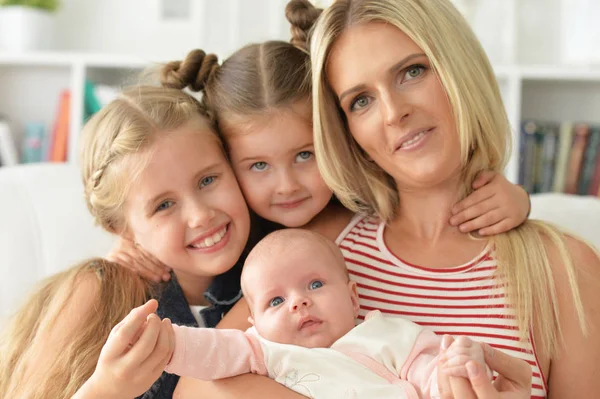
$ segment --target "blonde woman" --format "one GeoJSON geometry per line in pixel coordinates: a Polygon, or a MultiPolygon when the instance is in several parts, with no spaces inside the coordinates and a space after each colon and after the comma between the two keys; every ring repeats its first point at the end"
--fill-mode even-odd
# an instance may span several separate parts
{"type": "Polygon", "coordinates": [[[477,39],[453,5],[447,0],[338,0],[322,14],[314,30],[311,43],[314,112],[315,146],[322,176],[345,206],[363,215],[328,225],[344,252],[349,271],[358,282],[363,311],[373,308],[407,317],[440,333],[477,337],[492,346],[530,363],[532,370],[531,397],[586,397],[600,390],[597,358],[600,353],[598,302],[594,295],[599,283],[600,259],[594,249],[542,221],[528,221],[511,231],[482,240],[461,233],[444,223],[455,201],[469,194],[473,179],[480,170],[502,171],[506,163],[511,133],[492,68],[477,39]]]}

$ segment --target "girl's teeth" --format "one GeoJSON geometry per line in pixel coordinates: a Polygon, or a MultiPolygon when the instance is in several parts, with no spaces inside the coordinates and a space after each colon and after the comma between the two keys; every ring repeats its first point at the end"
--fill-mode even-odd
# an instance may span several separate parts
{"type": "Polygon", "coordinates": [[[194,247],[197,248],[205,248],[210,247],[220,242],[226,233],[228,227],[224,227],[221,231],[219,231],[211,236],[204,239],[204,241],[198,244],[191,245],[194,247]]]}
{"type": "Polygon", "coordinates": [[[403,148],[412,144],[419,140],[423,135],[424,137],[425,132],[423,131],[414,136],[413,138],[403,143],[400,148],[403,148]]]}

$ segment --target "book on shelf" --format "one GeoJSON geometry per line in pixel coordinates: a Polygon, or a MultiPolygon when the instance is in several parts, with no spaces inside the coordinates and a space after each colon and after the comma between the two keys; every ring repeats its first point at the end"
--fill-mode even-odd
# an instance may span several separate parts
{"type": "Polygon", "coordinates": [[[71,95],[69,90],[63,90],[60,94],[59,104],[57,114],[50,138],[49,137],[50,142],[48,146],[48,152],[46,156],[46,160],[52,162],[65,162],[67,157],[69,130],[70,109],[71,95]]]}
{"type": "Polygon", "coordinates": [[[3,120],[0,120],[0,164],[3,166],[10,166],[15,165],[19,163],[19,158],[18,153],[12,131],[7,121],[3,120]]]}
{"type": "Polygon", "coordinates": [[[588,123],[574,123],[567,121],[559,124],[534,120],[526,120],[521,124],[519,155],[519,182],[531,193],[554,192],[562,192],[572,194],[600,196],[600,125],[596,126],[588,123]]]}
{"type": "Polygon", "coordinates": [[[40,162],[44,161],[46,144],[47,141],[45,125],[39,122],[27,122],[25,130],[25,136],[23,140],[21,162],[26,163],[40,162]]]}

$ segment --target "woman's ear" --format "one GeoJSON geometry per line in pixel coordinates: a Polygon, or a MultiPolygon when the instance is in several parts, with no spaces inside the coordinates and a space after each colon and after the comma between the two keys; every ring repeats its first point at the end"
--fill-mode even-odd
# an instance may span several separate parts
{"type": "Polygon", "coordinates": [[[360,309],[359,296],[357,290],[357,283],[351,280],[348,282],[348,286],[350,293],[350,297],[352,304],[355,318],[357,317],[360,309]]]}

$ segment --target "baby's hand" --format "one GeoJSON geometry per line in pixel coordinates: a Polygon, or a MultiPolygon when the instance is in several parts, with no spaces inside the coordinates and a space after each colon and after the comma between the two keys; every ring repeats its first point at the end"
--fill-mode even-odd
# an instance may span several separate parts
{"type": "Polygon", "coordinates": [[[90,397],[131,398],[136,397],[147,391],[158,378],[172,355],[174,348],[174,335],[173,328],[169,319],[160,320],[155,313],[158,305],[155,300],[150,300],[145,304],[132,310],[111,332],[107,341],[102,349],[96,368],[93,374],[85,384],[85,390],[94,394],[90,397]]]}
{"type": "Polygon", "coordinates": [[[114,262],[135,272],[147,279],[154,281],[158,283],[162,280],[167,281],[170,279],[170,269],[140,246],[135,244],[133,241],[123,238],[119,238],[110,252],[107,257],[108,261],[114,262]]]}
{"type": "MultiPolygon", "coordinates": [[[[460,336],[450,343],[444,354],[445,360],[443,370],[443,372],[456,377],[462,377],[469,378],[466,367],[467,362],[474,361],[481,365],[485,365],[484,352],[482,345],[464,336],[460,336]]],[[[447,342],[450,342],[452,338],[446,335],[442,338],[447,342]]]]}

